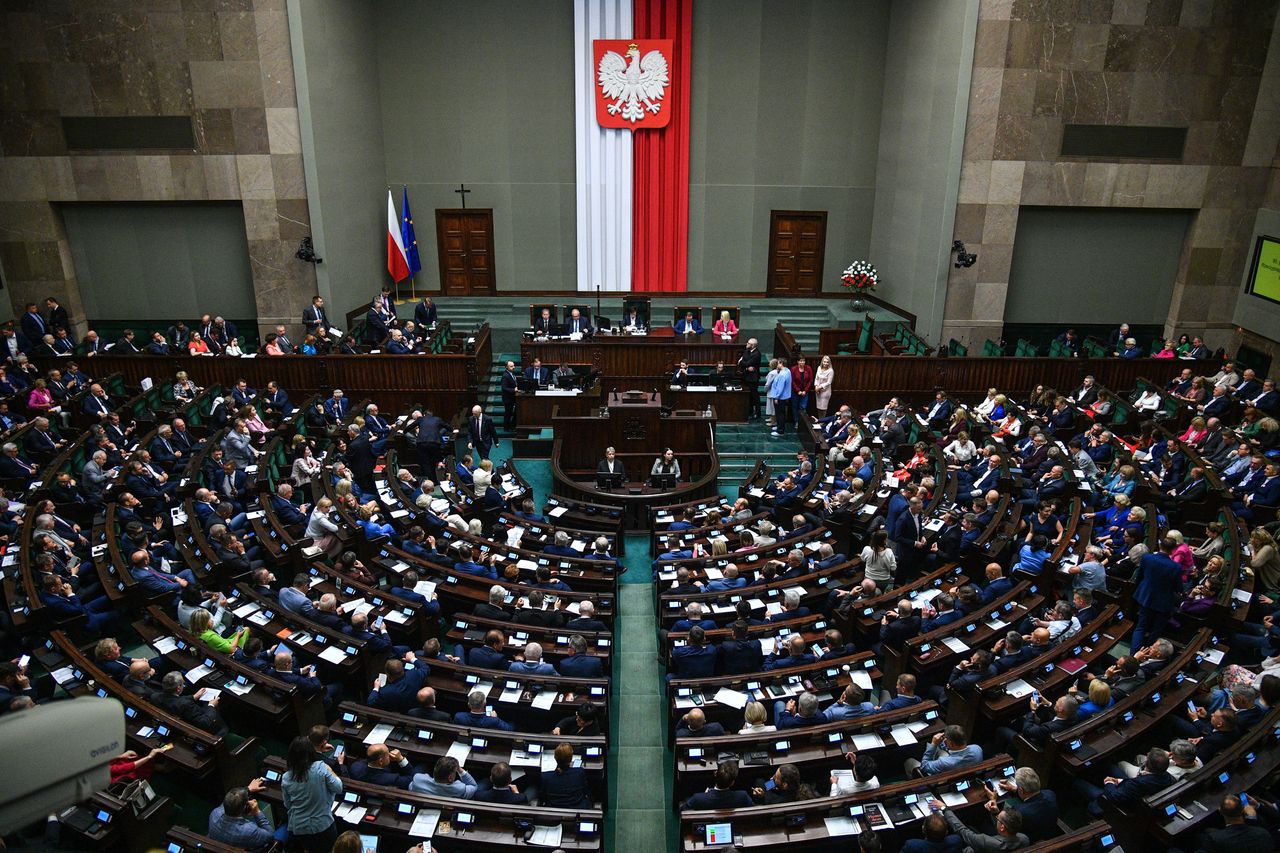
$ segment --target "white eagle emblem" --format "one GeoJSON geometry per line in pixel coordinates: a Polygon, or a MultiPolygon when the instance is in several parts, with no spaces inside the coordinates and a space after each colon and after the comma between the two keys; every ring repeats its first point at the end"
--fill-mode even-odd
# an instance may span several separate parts
{"type": "Polygon", "coordinates": [[[607,106],[607,110],[612,116],[621,113],[622,118],[633,123],[642,119],[646,108],[655,115],[659,113],[664,92],[669,83],[668,62],[659,50],[651,50],[641,58],[639,48],[634,43],[629,45],[626,56],[630,59],[630,63],[615,51],[606,51],[599,62],[598,79],[604,97],[611,102],[607,106]]]}

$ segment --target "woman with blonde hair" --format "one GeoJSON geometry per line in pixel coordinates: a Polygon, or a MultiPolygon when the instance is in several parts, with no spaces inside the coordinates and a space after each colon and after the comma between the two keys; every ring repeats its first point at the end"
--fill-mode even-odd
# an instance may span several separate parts
{"type": "Polygon", "coordinates": [[[234,654],[247,640],[251,634],[247,625],[237,631],[228,639],[222,637],[213,627],[212,615],[207,610],[200,608],[192,611],[190,618],[190,632],[203,644],[213,650],[226,654],[234,654]]]}
{"type": "Polygon", "coordinates": [[[494,479],[493,470],[493,463],[488,459],[482,459],[477,467],[472,473],[472,483],[474,496],[478,499],[482,499],[494,479]]]}
{"type": "Polygon", "coordinates": [[[1276,598],[1275,592],[1280,589],[1280,553],[1271,534],[1262,528],[1254,528],[1249,537],[1250,553],[1250,566],[1263,590],[1272,598],[1276,598]]]}
{"type": "Polygon", "coordinates": [[[239,417],[244,420],[247,427],[251,435],[253,435],[258,442],[263,442],[271,430],[262,419],[256,407],[250,404],[243,406],[239,413],[239,417]]]}
{"type": "Polygon", "coordinates": [[[723,557],[728,555],[728,540],[721,536],[718,536],[711,540],[711,557],[723,557]]]}
{"type": "MultiPolygon", "coordinates": [[[[1077,721],[1086,719],[1107,709],[1114,703],[1110,685],[1100,679],[1093,679],[1090,683],[1088,689],[1088,700],[1079,706],[1077,713],[1077,721]]],[[[1074,685],[1071,691],[1076,692],[1074,685]]]]}
{"type": "Polygon", "coordinates": [[[722,310],[718,319],[713,326],[713,334],[719,336],[727,335],[732,336],[738,334],[738,328],[736,324],[732,319],[729,310],[722,310]]]}
{"type": "MultiPolygon", "coordinates": [[[[341,549],[341,541],[338,535],[340,528],[330,517],[333,507],[332,501],[326,496],[320,498],[313,509],[307,525],[305,535],[312,540],[312,545],[322,551],[330,558],[335,557],[341,549]]],[[[342,481],[347,483],[348,491],[350,487],[349,481],[342,481]]]]}
{"type": "Polygon", "coordinates": [[[776,727],[767,723],[767,710],[761,702],[752,701],[747,704],[744,713],[744,724],[738,734],[761,733],[775,731],[776,727]]]}
{"type": "Polygon", "coordinates": [[[826,418],[831,399],[834,372],[830,356],[824,355],[821,359],[820,364],[815,374],[814,384],[815,398],[815,409],[819,419],[826,418]]]}
{"type": "Polygon", "coordinates": [[[186,371],[178,371],[175,375],[175,380],[170,389],[176,402],[183,404],[192,403],[201,390],[189,377],[186,371]]]}

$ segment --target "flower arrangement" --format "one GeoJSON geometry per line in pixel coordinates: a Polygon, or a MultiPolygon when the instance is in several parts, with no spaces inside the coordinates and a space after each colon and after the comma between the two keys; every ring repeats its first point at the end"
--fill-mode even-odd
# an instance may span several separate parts
{"type": "Polygon", "coordinates": [[[875,267],[867,261],[854,261],[842,274],[842,281],[845,287],[856,293],[862,293],[873,292],[878,282],[878,273],[875,267]]]}

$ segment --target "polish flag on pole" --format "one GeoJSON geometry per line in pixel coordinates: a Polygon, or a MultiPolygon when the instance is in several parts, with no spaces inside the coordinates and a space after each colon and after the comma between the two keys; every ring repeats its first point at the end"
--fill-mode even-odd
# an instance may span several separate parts
{"type": "Polygon", "coordinates": [[[410,269],[406,252],[402,237],[399,217],[395,209],[390,189],[388,190],[387,264],[389,273],[394,282],[399,282],[410,275],[410,269]]]}

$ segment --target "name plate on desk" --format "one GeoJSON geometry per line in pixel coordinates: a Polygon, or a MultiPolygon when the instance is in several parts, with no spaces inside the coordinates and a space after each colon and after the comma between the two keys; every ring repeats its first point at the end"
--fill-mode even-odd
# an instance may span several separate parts
{"type": "Polygon", "coordinates": [[[549,388],[547,389],[541,389],[534,393],[537,396],[552,397],[558,396],[559,397],[576,396],[582,393],[581,389],[569,389],[549,388]]]}

